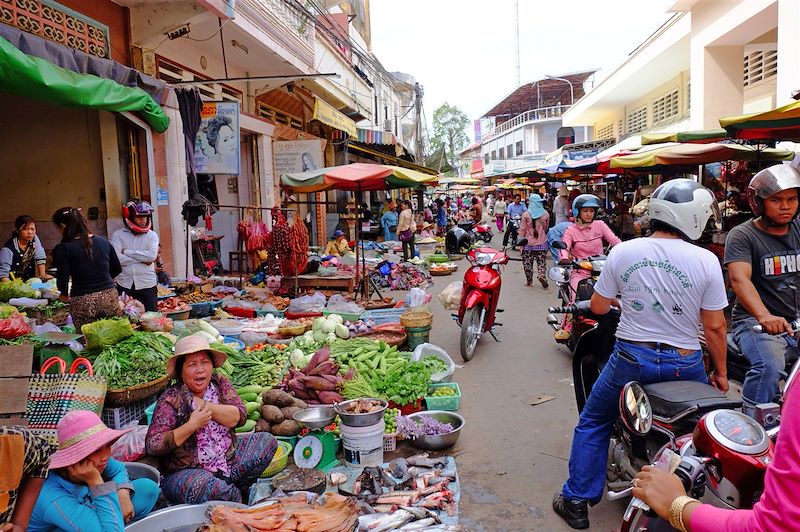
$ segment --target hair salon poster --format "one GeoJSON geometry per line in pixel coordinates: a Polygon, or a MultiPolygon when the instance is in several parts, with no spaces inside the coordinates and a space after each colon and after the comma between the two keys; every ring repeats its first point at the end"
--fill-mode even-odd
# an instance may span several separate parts
{"type": "Polygon", "coordinates": [[[317,170],[324,167],[323,160],[323,146],[324,140],[314,140],[280,141],[273,142],[273,155],[276,175],[280,176],[282,174],[317,170]]]}
{"type": "Polygon", "coordinates": [[[195,144],[195,168],[197,173],[216,174],[229,174],[238,175],[240,167],[239,114],[239,102],[203,102],[201,114],[201,122],[195,144]]]}

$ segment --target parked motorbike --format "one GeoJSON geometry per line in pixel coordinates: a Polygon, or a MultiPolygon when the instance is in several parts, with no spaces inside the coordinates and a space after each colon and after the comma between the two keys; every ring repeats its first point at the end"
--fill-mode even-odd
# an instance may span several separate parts
{"type": "Polygon", "coordinates": [[[445,247],[448,253],[455,254],[465,253],[471,248],[479,242],[488,243],[492,240],[493,236],[490,226],[487,224],[477,224],[472,221],[462,221],[448,231],[445,237],[445,247]]]}
{"type": "Polygon", "coordinates": [[[505,229],[509,234],[509,242],[515,242],[518,237],[519,228],[521,223],[521,216],[519,215],[509,216],[507,228],[505,229]]]}
{"type": "MultiPolygon", "coordinates": [[[[511,260],[521,260],[510,257],[503,252],[486,247],[470,249],[465,258],[471,266],[465,271],[461,298],[457,315],[453,316],[461,328],[460,348],[461,356],[465,362],[472,359],[478,342],[482,335],[487,332],[497,341],[499,341],[492,328],[503,324],[495,321],[496,313],[504,310],[497,308],[501,287],[501,267],[511,260]]],[[[521,247],[526,244],[528,240],[522,240],[516,244],[521,247]]]]}

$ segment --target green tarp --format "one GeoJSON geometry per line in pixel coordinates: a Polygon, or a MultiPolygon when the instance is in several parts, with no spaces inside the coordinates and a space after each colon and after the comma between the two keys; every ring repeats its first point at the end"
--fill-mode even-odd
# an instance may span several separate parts
{"type": "Polygon", "coordinates": [[[79,74],[54,65],[46,60],[37,57],[26,55],[5,39],[0,36],[0,92],[12,93],[61,105],[92,108],[118,112],[126,111],[138,113],[155,131],[163,133],[169,125],[169,120],[160,105],[148,94],[140,88],[123,86],[114,81],[87,74],[79,74]]]}

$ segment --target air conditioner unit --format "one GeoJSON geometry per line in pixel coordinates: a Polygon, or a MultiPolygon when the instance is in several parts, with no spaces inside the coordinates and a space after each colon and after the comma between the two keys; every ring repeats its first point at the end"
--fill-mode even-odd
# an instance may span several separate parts
{"type": "Polygon", "coordinates": [[[388,119],[384,121],[383,130],[389,132],[391,132],[393,127],[393,121],[390,119],[388,119]]]}

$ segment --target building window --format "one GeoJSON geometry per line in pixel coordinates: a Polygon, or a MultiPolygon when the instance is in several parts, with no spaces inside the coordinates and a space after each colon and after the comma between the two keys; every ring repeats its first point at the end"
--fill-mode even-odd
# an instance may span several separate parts
{"type": "Polygon", "coordinates": [[[520,156],[523,155],[523,141],[517,141],[516,144],[516,156],[520,156]]]}
{"type": "Polygon", "coordinates": [[[614,123],[610,123],[605,126],[600,128],[597,128],[595,138],[597,140],[614,139],[614,123]]]}
{"type": "Polygon", "coordinates": [[[676,89],[666,95],[653,101],[652,106],[652,122],[654,125],[668,121],[680,115],[678,97],[678,90],[676,89]]]}
{"type": "Polygon", "coordinates": [[[490,156],[488,152],[485,154],[484,155],[484,164],[487,165],[489,164],[490,156]]]}
{"type": "Polygon", "coordinates": [[[500,160],[501,160],[505,159],[505,155],[504,148],[500,147],[498,151],[498,156],[500,160]]]}
{"type": "Polygon", "coordinates": [[[777,50],[759,50],[746,55],[744,59],[744,76],[743,83],[744,87],[769,79],[777,75],[777,50]]]}
{"type": "Polygon", "coordinates": [[[493,161],[497,159],[497,155],[496,151],[493,150],[491,153],[491,160],[493,161]]]}
{"type": "Polygon", "coordinates": [[[691,82],[687,82],[686,97],[686,109],[687,113],[690,111],[691,107],[691,82]]]}
{"type": "Polygon", "coordinates": [[[514,156],[514,151],[512,143],[506,146],[506,153],[508,158],[513,158],[514,156]]]}
{"type": "Polygon", "coordinates": [[[617,137],[619,138],[623,137],[624,134],[623,121],[621,118],[618,122],[617,127],[618,134],[617,137]]]}
{"type": "Polygon", "coordinates": [[[630,112],[627,117],[627,133],[632,134],[646,129],[647,125],[647,108],[646,106],[630,112]]]}

